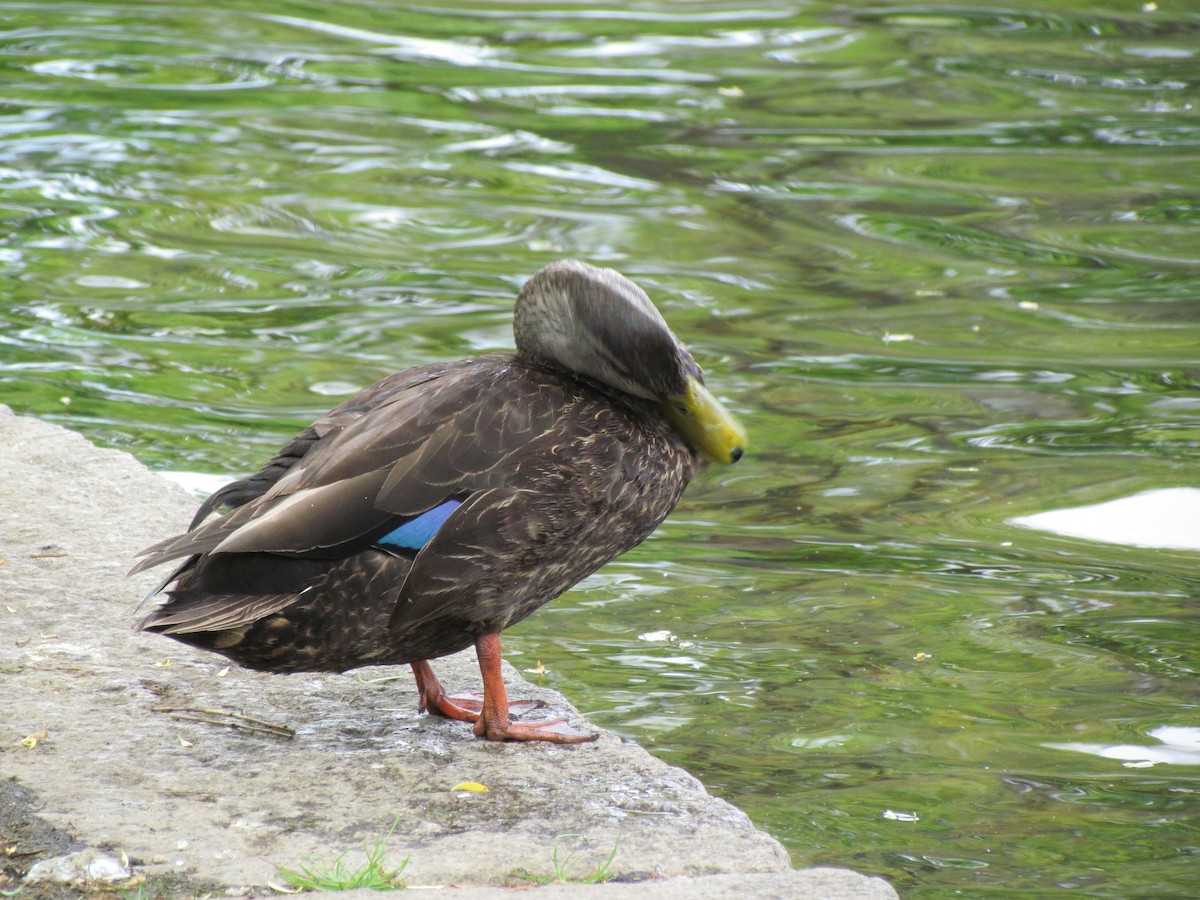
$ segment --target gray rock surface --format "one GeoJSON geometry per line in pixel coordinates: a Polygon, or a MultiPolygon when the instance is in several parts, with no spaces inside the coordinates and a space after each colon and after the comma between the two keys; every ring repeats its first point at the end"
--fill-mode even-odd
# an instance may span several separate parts
{"type": "MultiPolygon", "coordinates": [[[[407,669],[371,669],[345,675],[281,676],[251,672],[160,637],[130,634],[133,609],[162,573],[125,578],[135,551],[186,526],[196,499],[121,452],[96,448],[76,433],[0,410],[0,778],[14,780],[37,805],[36,815],[55,833],[71,836],[67,850],[118,860],[154,883],[157,877],[266,895],[279,870],[349,851],[348,860],[397,823],[386,845],[389,862],[409,861],[403,877],[410,886],[444,885],[471,897],[502,897],[516,870],[550,876],[555,849],[589,871],[617,848],[610,870],[621,883],[543,886],[538,897],[895,897],[887,883],[840,869],[792,870],[785,850],[732,805],[708,795],[696,779],[608,733],[587,745],[499,744],[475,740],[466,725],[417,714],[415,691],[407,669]],[[287,729],[283,737],[229,712],[287,729]],[[459,782],[483,783],[486,794],[453,789],[459,782]]],[[[449,691],[479,689],[473,654],[460,654],[434,664],[449,691]]],[[[535,697],[586,726],[561,695],[527,684],[509,667],[510,696],[535,697]]]]}

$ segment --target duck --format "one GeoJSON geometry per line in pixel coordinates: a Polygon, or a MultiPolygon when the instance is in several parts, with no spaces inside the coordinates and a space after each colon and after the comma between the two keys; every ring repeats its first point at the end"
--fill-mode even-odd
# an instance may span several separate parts
{"type": "Polygon", "coordinates": [[[695,474],[708,464],[730,465],[742,458],[748,444],[745,429],[706,387],[703,371],[641,287],[614,270],[567,258],[542,267],[520,289],[512,312],[516,351],[422,365],[389,375],[326,413],[289,441],[259,472],[225,486],[204,500],[188,530],[141,550],[134,573],[174,561],[176,567],[144,600],[134,630],[160,634],[255,670],[279,673],[342,672],[365,666],[409,665],[415,678],[419,711],[471,723],[479,739],[569,744],[597,738],[558,719],[520,721],[530,704],[508,700],[501,670],[501,633],[650,535],[671,512],[695,474]],[[449,695],[429,662],[474,646],[482,679],[482,694],[449,695]]]}

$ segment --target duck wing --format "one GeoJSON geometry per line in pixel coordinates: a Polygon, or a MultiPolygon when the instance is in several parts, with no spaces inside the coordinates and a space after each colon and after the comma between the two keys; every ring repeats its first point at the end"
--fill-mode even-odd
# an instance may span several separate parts
{"type": "Polygon", "coordinates": [[[343,402],[307,427],[291,440],[257,473],[224,486],[205,499],[190,523],[189,531],[193,529],[220,507],[236,508],[260,497],[268,491],[301,459],[323,439],[335,435],[348,425],[369,413],[397,393],[414,388],[443,376],[451,364],[439,363],[412,368],[386,377],[367,389],[343,402]]]}
{"type": "Polygon", "coordinates": [[[273,553],[286,555],[342,557],[363,548],[452,499],[460,501],[476,491],[502,484],[510,457],[530,441],[553,430],[561,414],[562,389],[532,390],[527,377],[514,376],[510,358],[493,356],[406,372],[386,379],[327,414],[287,446],[263,471],[241,483],[244,487],[227,495],[241,503],[232,512],[147,548],[133,573],[175,559],[208,553],[273,553]]]}

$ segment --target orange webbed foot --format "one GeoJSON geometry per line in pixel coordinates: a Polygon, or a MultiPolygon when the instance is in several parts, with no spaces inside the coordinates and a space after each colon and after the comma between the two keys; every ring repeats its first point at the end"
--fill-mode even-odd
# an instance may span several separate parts
{"type": "Polygon", "coordinates": [[[537,700],[508,701],[500,666],[500,644],[498,634],[484,634],[475,641],[484,688],[482,693],[448,695],[438,680],[429,663],[423,660],[411,663],[418,690],[420,711],[473,723],[475,736],[494,741],[541,741],[564,744],[581,743],[596,740],[600,735],[572,728],[562,718],[529,723],[514,721],[512,717],[547,705],[537,700]]]}
{"type": "MultiPolygon", "coordinates": [[[[486,696],[484,692],[462,693],[448,695],[427,661],[418,661],[411,664],[418,690],[418,711],[461,721],[476,722],[484,708],[486,696]]],[[[509,715],[519,715],[547,706],[544,702],[536,700],[517,700],[508,704],[509,715]]]]}
{"type": "Polygon", "coordinates": [[[510,717],[507,722],[490,720],[482,716],[475,722],[474,732],[477,737],[498,741],[541,741],[566,744],[590,742],[598,739],[598,734],[574,729],[561,719],[556,719],[527,723],[512,721],[510,717]]]}
{"type": "Polygon", "coordinates": [[[476,736],[490,740],[531,741],[544,741],[554,743],[580,743],[595,740],[599,735],[574,729],[560,719],[526,723],[513,721],[510,715],[515,705],[509,704],[501,670],[501,647],[498,633],[490,633],[477,638],[475,644],[484,687],[482,708],[474,726],[476,736]]]}

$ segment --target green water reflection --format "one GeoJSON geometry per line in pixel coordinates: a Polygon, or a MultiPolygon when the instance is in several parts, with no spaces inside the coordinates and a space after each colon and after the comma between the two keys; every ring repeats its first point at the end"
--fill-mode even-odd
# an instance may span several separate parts
{"type": "Polygon", "coordinates": [[[510,301],[521,279],[549,260],[570,254],[618,266],[649,289],[754,436],[754,454],[733,470],[708,473],[654,538],[515,630],[507,642],[519,667],[545,663],[548,678],[598,721],[692,771],[786,843],[797,863],[843,864],[886,875],[907,894],[1014,892],[1181,896],[1194,890],[1200,846],[1200,775],[1194,762],[1142,765],[1062,746],[1156,745],[1155,728],[1200,728],[1195,555],[1062,539],[1006,524],[1012,516],[1196,483],[1200,451],[1200,15],[1179,3],[1014,2],[999,6],[648,1],[609,11],[564,2],[448,2],[440,9],[375,2],[0,3],[0,267],[0,402],[74,428],[160,468],[244,473],[342,395],[399,367],[510,346],[510,301]]]}

